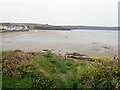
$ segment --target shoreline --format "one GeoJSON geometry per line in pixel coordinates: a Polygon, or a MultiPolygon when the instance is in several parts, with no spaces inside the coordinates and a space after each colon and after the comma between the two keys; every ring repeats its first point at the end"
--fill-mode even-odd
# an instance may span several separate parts
{"type": "MultiPolygon", "coordinates": [[[[52,51],[53,50],[44,49],[40,52],[30,51],[26,51],[15,49],[17,50],[9,50],[0,52],[1,54],[1,60],[5,58],[4,54],[6,53],[7,54],[8,52],[8,56],[15,55],[13,53],[17,54],[22,56],[22,58],[27,59],[25,57],[31,58],[30,57],[32,56],[33,57],[37,55],[43,55],[44,56],[47,52],[49,56],[49,53],[52,53],[50,54],[58,58],[59,57],[70,59],[71,59],[75,62],[79,62],[77,63],[81,62],[84,62],[89,63],[94,62],[93,58],[96,58],[97,61],[97,58],[101,59],[105,58],[104,59],[106,58],[107,61],[107,59],[112,60],[117,60],[120,58],[116,56],[112,57],[106,56],[97,57],[99,56],[89,56],[85,54],[76,52],[71,52],[67,53],[64,55],[58,54],[52,51]]],[[[9,60],[12,60],[12,58],[9,58],[9,60]]]]}
{"type": "Polygon", "coordinates": [[[11,52],[18,51],[16,50],[28,53],[33,53],[31,52],[36,53],[43,53],[49,50],[53,52],[53,54],[57,54],[56,55],[65,57],[65,56],[70,54],[71,55],[75,53],[81,55],[88,57],[99,57],[100,58],[104,56],[106,57],[110,57],[111,59],[118,58],[118,54],[111,55],[107,55],[107,52],[106,55],[104,54],[99,55],[93,54],[92,55],[90,51],[88,55],[88,53],[79,52],[75,51],[72,52],[60,53],[61,50],[57,50],[60,52],[58,52],[52,49],[43,49],[38,51],[34,51],[33,49],[33,51],[29,50],[17,49],[13,49],[15,50],[8,50],[0,51],[1,53],[5,52],[9,52],[10,51],[11,52]]]}
{"type": "Polygon", "coordinates": [[[19,31],[15,30],[11,31],[12,30],[6,30],[8,31],[2,30],[4,31],[0,31],[0,33],[12,32],[26,32],[30,30],[17,30],[19,31]]]}
{"type": "Polygon", "coordinates": [[[0,30],[0,33],[13,32],[23,32],[36,31],[71,31],[73,30],[65,29],[34,29],[30,30],[12,30],[14,31],[10,30],[0,30]]]}
{"type": "Polygon", "coordinates": [[[110,30],[112,29],[108,30],[106,30],[102,29],[104,30],[98,29],[99,30],[94,29],[96,30],[92,29],[94,30],[90,29],[69,29],[71,30],[67,29],[61,29],[63,30],[59,29],[33,29],[29,30],[17,30],[19,31],[15,30],[12,31],[10,30],[5,31],[7,30],[0,30],[0,33],[13,32],[23,32],[36,31],[78,31],[82,30],[87,31],[85,30],[96,31],[118,31],[120,29],[110,30]]]}

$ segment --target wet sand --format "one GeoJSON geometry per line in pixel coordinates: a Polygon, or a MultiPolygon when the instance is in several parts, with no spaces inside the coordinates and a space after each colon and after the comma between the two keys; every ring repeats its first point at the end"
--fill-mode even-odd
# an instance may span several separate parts
{"type": "Polygon", "coordinates": [[[118,35],[117,31],[108,31],[92,30],[94,31],[88,30],[79,30],[69,31],[65,31],[41,30],[35,30],[37,31],[32,30],[31,31],[25,32],[9,32],[1,34],[0,35],[0,42],[2,42],[1,47],[2,45],[2,50],[0,51],[13,50],[18,49],[26,51],[36,51],[38,52],[43,50],[41,49],[52,49],[55,53],[65,55],[63,54],[74,52],[76,52],[88,55],[89,56],[109,56],[113,57],[116,55],[118,55],[118,35]]]}

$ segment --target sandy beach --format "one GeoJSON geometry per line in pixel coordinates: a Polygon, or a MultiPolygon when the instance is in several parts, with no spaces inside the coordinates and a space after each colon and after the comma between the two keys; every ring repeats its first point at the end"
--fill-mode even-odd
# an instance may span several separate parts
{"type": "Polygon", "coordinates": [[[36,51],[38,52],[43,50],[44,49],[50,49],[54,51],[52,52],[56,52],[55,53],[63,55],[67,53],[76,52],[84,54],[90,56],[109,56],[113,57],[118,54],[118,35],[117,31],[97,30],[82,30],[64,31],[46,30],[31,30],[27,32],[9,32],[1,34],[0,35],[0,42],[2,42],[1,47],[2,45],[2,47],[1,51],[12,50],[18,49],[26,51],[36,51]]]}

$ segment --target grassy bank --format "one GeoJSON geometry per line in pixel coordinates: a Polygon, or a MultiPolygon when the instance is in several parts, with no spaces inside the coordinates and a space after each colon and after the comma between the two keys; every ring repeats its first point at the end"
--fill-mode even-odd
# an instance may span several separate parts
{"type": "Polygon", "coordinates": [[[43,53],[31,52],[26,52],[18,50],[14,50],[16,51],[7,51],[2,53],[2,61],[3,65],[2,70],[3,71],[2,84],[3,88],[47,88],[45,89],[52,88],[112,88],[110,89],[120,88],[119,86],[120,76],[120,71],[119,66],[118,59],[115,59],[113,60],[108,57],[100,57],[102,58],[96,57],[91,57],[91,60],[87,60],[82,58],[77,58],[79,59],[74,58],[59,56],[55,54],[52,53],[52,51],[48,50],[47,51],[43,53]]]}

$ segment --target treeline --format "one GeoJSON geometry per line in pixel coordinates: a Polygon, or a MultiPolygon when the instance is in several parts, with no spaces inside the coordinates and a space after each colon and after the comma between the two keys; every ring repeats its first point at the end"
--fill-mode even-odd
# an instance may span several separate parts
{"type": "Polygon", "coordinates": [[[111,27],[97,26],[56,26],[45,24],[29,24],[27,25],[31,27],[31,25],[33,29],[37,29],[50,30],[71,30],[78,29],[91,30],[119,30],[120,27],[111,27]]]}
{"type": "Polygon", "coordinates": [[[80,29],[93,30],[120,30],[120,27],[109,27],[97,26],[63,26],[70,29],[80,29]]]}
{"type": "Polygon", "coordinates": [[[45,24],[33,24],[35,25],[31,24],[33,25],[29,25],[27,26],[32,27],[32,29],[47,30],[71,30],[71,29],[66,27],[60,26],[56,26],[45,24]]]}

